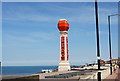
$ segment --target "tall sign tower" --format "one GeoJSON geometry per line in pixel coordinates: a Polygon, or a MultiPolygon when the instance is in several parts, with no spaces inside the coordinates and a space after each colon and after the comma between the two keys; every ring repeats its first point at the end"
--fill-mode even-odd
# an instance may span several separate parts
{"type": "Polygon", "coordinates": [[[58,71],[69,71],[70,69],[69,59],[68,50],[68,33],[69,25],[66,19],[60,19],[60,21],[58,23],[58,28],[60,32],[60,61],[58,69],[58,71]]]}

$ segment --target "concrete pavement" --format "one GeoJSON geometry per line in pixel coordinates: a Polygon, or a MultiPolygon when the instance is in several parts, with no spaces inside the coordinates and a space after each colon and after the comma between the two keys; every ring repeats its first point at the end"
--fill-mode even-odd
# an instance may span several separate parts
{"type": "Polygon", "coordinates": [[[106,78],[107,79],[103,81],[109,80],[114,81],[120,81],[120,68],[118,68],[114,71],[113,71],[112,75],[110,75],[106,78]]]}

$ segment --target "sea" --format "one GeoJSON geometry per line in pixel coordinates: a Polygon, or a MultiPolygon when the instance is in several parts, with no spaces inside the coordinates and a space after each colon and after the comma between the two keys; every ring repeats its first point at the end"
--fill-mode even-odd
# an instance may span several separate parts
{"type": "Polygon", "coordinates": [[[28,75],[38,73],[42,71],[42,69],[57,69],[58,66],[2,66],[2,75],[28,75]]]}

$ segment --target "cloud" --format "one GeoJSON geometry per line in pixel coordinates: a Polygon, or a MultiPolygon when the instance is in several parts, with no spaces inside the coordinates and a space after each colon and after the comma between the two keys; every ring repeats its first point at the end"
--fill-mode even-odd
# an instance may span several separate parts
{"type": "Polygon", "coordinates": [[[46,40],[53,40],[53,38],[57,37],[52,33],[48,32],[50,33],[42,32],[33,32],[29,34],[33,37],[34,37],[46,40]]]}
{"type": "MultiPolygon", "coordinates": [[[[88,36],[95,36],[96,34],[96,30],[94,31],[82,31],[84,30],[80,31],[80,33],[84,35],[85,37],[85,35],[88,36]]],[[[100,30],[99,33],[101,35],[108,35],[108,31],[104,31],[100,30]]]]}
{"type": "Polygon", "coordinates": [[[39,41],[34,39],[27,37],[22,37],[24,36],[19,37],[14,35],[9,35],[8,33],[7,37],[10,39],[22,41],[35,42],[39,41]]]}
{"type": "Polygon", "coordinates": [[[9,39],[23,41],[34,42],[38,42],[43,40],[44,41],[52,40],[55,39],[56,36],[52,33],[42,32],[31,32],[27,33],[17,32],[9,32],[5,34],[5,38],[6,37],[9,39]]]}
{"type": "Polygon", "coordinates": [[[108,31],[99,31],[99,34],[102,35],[108,35],[108,31]]]}
{"type": "Polygon", "coordinates": [[[9,60],[11,61],[6,60],[8,61],[3,61],[3,65],[6,66],[7,64],[7,66],[11,65],[15,66],[13,65],[22,66],[20,65],[24,66],[25,64],[25,66],[30,65],[41,65],[39,66],[44,65],[57,65],[59,63],[57,61],[59,60],[53,60],[55,59],[51,60],[47,61],[49,60],[16,60],[18,61],[14,60],[13,61],[9,60]]]}
{"type": "MultiPolygon", "coordinates": [[[[24,8],[21,6],[16,6],[16,10],[17,10],[17,7],[19,11],[11,10],[13,9],[8,9],[8,11],[2,12],[6,15],[3,16],[3,21],[11,21],[9,22],[16,21],[28,21],[43,22],[55,22],[61,17],[63,17],[61,16],[68,18],[71,22],[75,22],[86,23],[86,22],[90,24],[90,23],[94,23],[95,19],[94,21],[94,6],[88,5],[83,5],[77,7],[79,8],[73,7],[61,6],[56,4],[54,5],[49,5],[49,2],[48,4],[45,8],[44,6],[46,5],[41,6],[37,5],[38,6],[33,7],[27,5],[25,6],[24,4],[24,8]],[[11,12],[14,14],[9,14],[11,12]],[[62,16],[65,14],[66,16],[62,16]],[[34,8],[36,7],[36,9],[34,8]],[[62,9],[62,13],[61,11],[62,9]]],[[[106,24],[107,22],[107,15],[118,12],[115,10],[118,10],[114,8],[108,9],[109,8],[100,7],[99,10],[100,14],[99,12],[100,19],[99,19],[101,24],[106,24]]],[[[114,18],[112,23],[115,23],[116,25],[116,20],[114,18]]]]}

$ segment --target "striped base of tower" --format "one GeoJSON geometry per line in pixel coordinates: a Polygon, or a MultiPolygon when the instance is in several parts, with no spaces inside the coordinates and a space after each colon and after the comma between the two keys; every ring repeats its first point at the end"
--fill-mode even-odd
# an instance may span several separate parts
{"type": "Polygon", "coordinates": [[[61,61],[59,64],[58,71],[67,71],[71,70],[70,65],[68,61],[61,61]]]}

